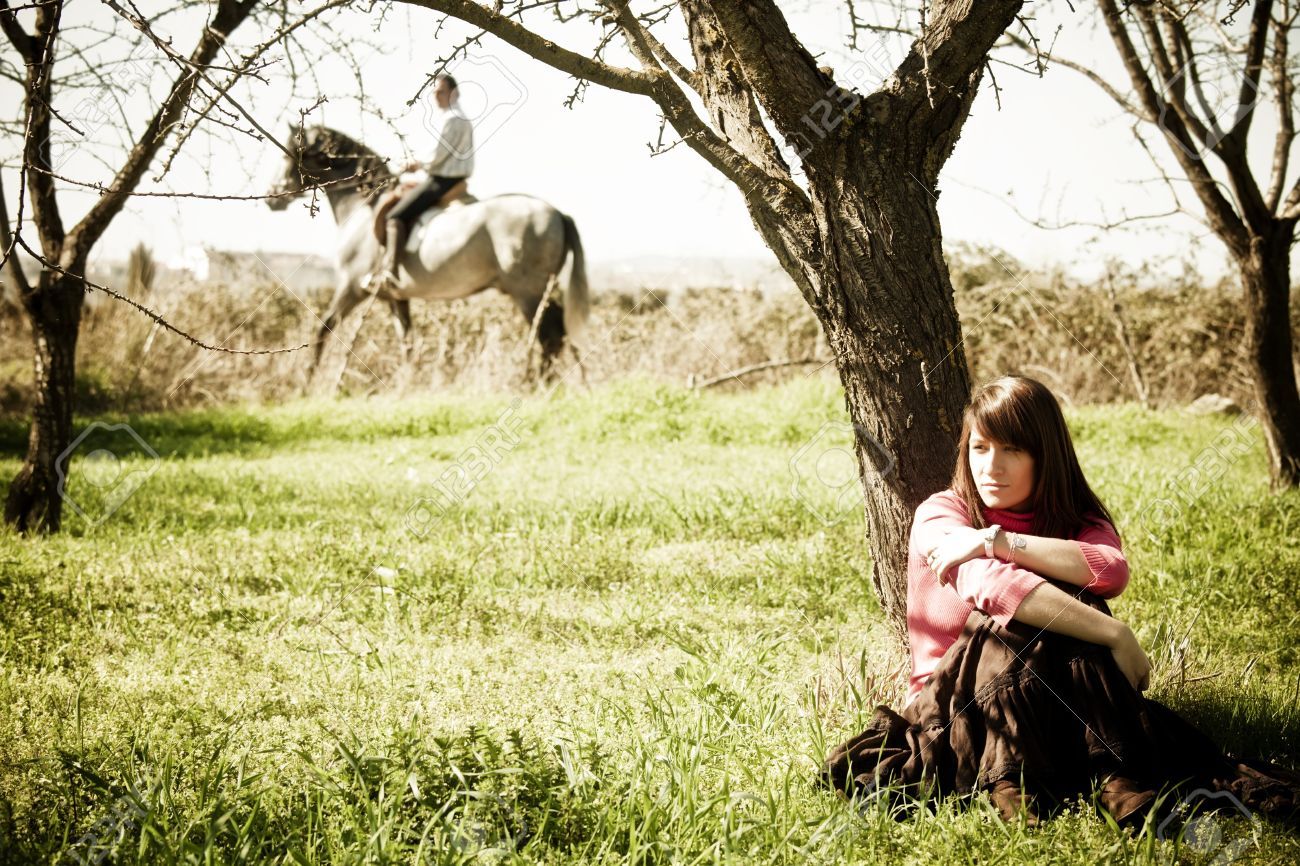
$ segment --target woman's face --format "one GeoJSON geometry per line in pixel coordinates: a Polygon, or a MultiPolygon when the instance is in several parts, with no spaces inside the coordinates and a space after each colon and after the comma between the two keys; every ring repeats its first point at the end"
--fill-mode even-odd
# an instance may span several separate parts
{"type": "Polygon", "coordinates": [[[985,507],[1023,511],[1028,509],[1034,482],[1034,462],[1032,456],[1022,449],[986,438],[977,428],[973,428],[969,439],[968,454],[971,472],[985,507]]]}

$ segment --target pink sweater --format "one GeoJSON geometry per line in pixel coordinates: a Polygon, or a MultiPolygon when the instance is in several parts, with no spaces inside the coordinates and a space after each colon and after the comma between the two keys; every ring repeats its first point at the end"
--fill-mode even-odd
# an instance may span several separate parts
{"type": "MultiPolygon", "coordinates": [[[[907,613],[912,669],[907,704],[918,694],[948,648],[957,640],[972,609],[979,608],[1004,627],[1009,623],[1023,598],[1033,589],[1046,581],[1040,575],[996,558],[976,557],[956,567],[956,579],[948,586],[941,585],[925,558],[926,551],[943,537],[945,527],[971,526],[964,502],[949,488],[931,496],[917,508],[909,539],[907,613]]],[[[1117,532],[1111,524],[1099,519],[1101,525],[1089,524],[1074,538],[1094,576],[1084,588],[1106,599],[1119,595],[1127,585],[1129,572],[1117,532]]],[[[982,507],[987,523],[998,523],[1006,530],[1029,534],[1032,514],[982,507]]]]}

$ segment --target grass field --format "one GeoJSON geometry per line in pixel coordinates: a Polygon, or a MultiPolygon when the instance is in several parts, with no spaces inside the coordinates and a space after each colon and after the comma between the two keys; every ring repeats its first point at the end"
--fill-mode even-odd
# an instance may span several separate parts
{"type": "MultiPolygon", "coordinates": [[[[816,377],[744,394],[698,394],[633,377],[589,392],[563,390],[548,399],[468,396],[314,402],[79,422],[124,422],[151,448],[121,462],[82,460],[65,533],[45,540],[0,535],[0,847],[9,862],[275,863],[525,862],[1171,863],[1174,844],[1106,824],[1086,801],[1037,830],[1001,824],[987,801],[935,803],[935,815],[898,822],[880,807],[860,813],[811,783],[826,749],[859,728],[877,701],[899,705],[905,686],[905,656],[889,639],[869,582],[862,512],[829,487],[808,483],[801,459],[848,441],[840,389],[816,377]],[[446,510],[416,505],[453,464],[475,480],[446,510]]],[[[1251,424],[1126,407],[1081,407],[1067,412],[1088,476],[1117,517],[1134,576],[1113,610],[1134,627],[1157,667],[1151,695],[1187,714],[1229,748],[1274,757],[1300,754],[1300,496],[1267,494],[1262,437],[1251,424]]],[[[1224,838],[1251,838],[1238,863],[1300,861],[1300,839],[1268,824],[1255,838],[1246,819],[1223,820],[1224,838]]],[[[13,420],[0,425],[0,468],[8,478],[17,469],[25,428],[13,420]]],[[[110,451],[127,453],[126,432],[100,428],[110,451]]],[[[1180,848],[1186,862],[1213,862],[1180,848]]]]}

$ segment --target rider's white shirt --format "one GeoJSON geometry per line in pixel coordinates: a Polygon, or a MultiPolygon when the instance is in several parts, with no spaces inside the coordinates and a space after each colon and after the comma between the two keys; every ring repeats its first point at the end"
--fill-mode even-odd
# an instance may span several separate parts
{"type": "Polygon", "coordinates": [[[467,177],[472,174],[474,152],[472,126],[470,121],[462,112],[458,104],[453,104],[447,109],[440,112],[437,116],[440,122],[435,154],[427,169],[430,176],[437,175],[452,177],[467,177]]]}

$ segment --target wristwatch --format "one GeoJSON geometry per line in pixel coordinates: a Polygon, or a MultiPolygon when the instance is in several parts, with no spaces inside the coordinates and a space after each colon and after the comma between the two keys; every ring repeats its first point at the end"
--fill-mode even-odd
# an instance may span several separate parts
{"type": "Polygon", "coordinates": [[[984,535],[984,548],[985,556],[989,558],[995,558],[994,549],[994,545],[998,532],[1001,528],[1000,524],[992,524],[986,531],[984,535]]]}

